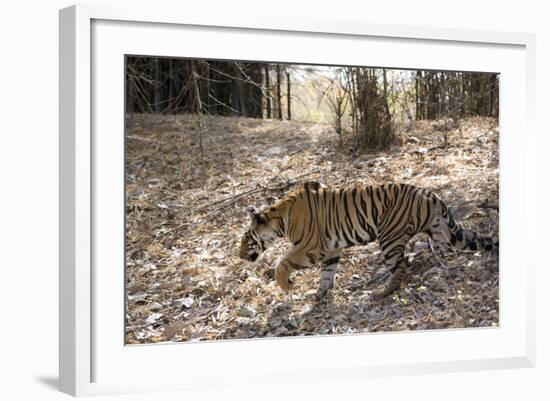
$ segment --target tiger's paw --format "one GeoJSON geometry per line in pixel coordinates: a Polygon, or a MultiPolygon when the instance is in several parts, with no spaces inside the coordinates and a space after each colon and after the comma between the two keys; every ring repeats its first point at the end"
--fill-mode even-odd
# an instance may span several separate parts
{"type": "Polygon", "coordinates": [[[328,289],[323,289],[319,288],[316,292],[314,296],[315,301],[319,302],[326,298],[327,292],[328,294],[328,289]]]}
{"type": "Polygon", "coordinates": [[[381,301],[386,298],[387,294],[388,295],[384,289],[380,289],[382,290],[375,290],[370,294],[369,299],[372,301],[377,302],[381,301]]]}
{"type": "Polygon", "coordinates": [[[285,270],[281,268],[277,268],[275,271],[275,277],[276,281],[281,288],[286,291],[289,291],[292,287],[293,282],[290,280],[289,275],[285,270]]]}

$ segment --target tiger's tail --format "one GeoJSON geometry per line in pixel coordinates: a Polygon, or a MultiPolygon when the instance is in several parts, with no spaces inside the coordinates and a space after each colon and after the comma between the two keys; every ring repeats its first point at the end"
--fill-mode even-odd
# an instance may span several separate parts
{"type": "Polygon", "coordinates": [[[449,230],[448,235],[445,235],[447,242],[458,249],[482,250],[498,252],[499,246],[499,241],[487,236],[482,236],[475,232],[467,229],[458,224],[450,211],[443,202],[441,202],[442,208],[442,214],[444,219],[447,224],[449,230]]]}
{"type": "Polygon", "coordinates": [[[499,241],[487,236],[482,236],[475,232],[468,230],[457,224],[456,223],[455,229],[451,231],[449,242],[458,249],[482,250],[491,251],[498,251],[499,245],[499,241]]]}

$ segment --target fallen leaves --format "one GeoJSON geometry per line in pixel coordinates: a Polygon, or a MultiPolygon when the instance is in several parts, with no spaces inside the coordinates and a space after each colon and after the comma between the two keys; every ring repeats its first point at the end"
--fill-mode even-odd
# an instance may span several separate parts
{"type": "Polygon", "coordinates": [[[191,308],[194,302],[193,298],[191,296],[187,296],[189,297],[186,297],[174,300],[173,303],[176,307],[180,307],[183,306],[187,308],[191,308]]]}
{"type": "Polygon", "coordinates": [[[415,122],[404,145],[384,152],[356,156],[346,151],[337,152],[338,137],[329,125],[283,121],[217,117],[208,118],[204,141],[205,158],[198,158],[196,123],[191,116],[136,115],[128,124],[126,169],[127,231],[126,265],[127,297],[126,339],[128,343],[147,343],[169,341],[200,341],[221,339],[357,333],[382,331],[494,326],[499,323],[498,264],[490,254],[436,248],[438,258],[434,257],[426,238],[417,238],[408,251],[409,276],[398,292],[379,302],[372,302],[368,296],[387,279],[389,271],[377,244],[348,249],[344,253],[337,271],[335,287],[319,304],[314,299],[319,279],[318,267],[296,273],[291,293],[282,292],[273,281],[273,268],[290,245],[283,242],[277,244],[253,264],[240,260],[237,253],[240,239],[248,223],[247,206],[265,207],[284,195],[303,179],[319,179],[333,185],[361,182],[368,184],[401,181],[432,189],[450,205],[457,220],[485,235],[498,236],[498,127],[493,119],[475,118],[462,121],[461,128],[448,133],[449,148],[443,148],[441,133],[435,133],[430,122],[415,122]]]}

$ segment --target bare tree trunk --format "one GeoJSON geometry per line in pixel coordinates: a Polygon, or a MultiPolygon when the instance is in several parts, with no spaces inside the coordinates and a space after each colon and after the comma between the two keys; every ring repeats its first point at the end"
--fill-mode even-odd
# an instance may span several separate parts
{"type": "Polygon", "coordinates": [[[420,113],[419,94],[419,83],[421,71],[417,71],[415,77],[415,120],[420,120],[420,113]]]}
{"type": "Polygon", "coordinates": [[[291,88],[290,73],[287,69],[286,73],[287,87],[287,119],[290,120],[291,120],[291,88]]]}
{"type": "Polygon", "coordinates": [[[169,59],[168,72],[169,76],[168,77],[168,98],[170,99],[170,103],[167,105],[167,109],[170,109],[175,115],[176,113],[176,108],[174,103],[175,94],[174,96],[175,91],[174,89],[175,83],[174,76],[173,59],[169,59]]]}
{"type": "Polygon", "coordinates": [[[161,76],[160,72],[161,68],[161,60],[158,58],[156,58],[154,64],[154,78],[155,80],[154,95],[153,99],[154,103],[154,109],[155,113],[159,113],[160,111],[161,93],[161,89],[162,89],[160,84],[161,82],[160,76],[161,76]]]}
{"type": "Polygon", "coordinates": [[[446,106],[446,86],[445,73],[440,73],[438,79],[438,87],[439,91],[438,102],[438,118],[441,118],[442,116],[446,117],[446,112],[445,114],[446,106]]]}
{"type": "Polygon", "coordinates": [[[461,107],[461,112],[460,114],[462,118],[466,117],[468,113],[467,109],[466,98],[466,84],[465,75],[463,72],[461,75],[461,89],[460,93],[461,97],[460,99],[461,107]]]}
{"type": "Polygon", "coordinates": [[[389,136],[390,137],[393,130],[392,125],[392,120],[390,110],[389,108],[387,84],[387,76],[386,69],[383,69],[383,98],[385,114],[386,114],[385,119],[384,125],[386,126],[386,130],[385,135],[389,136]]]}
{"type": "Polygon", "coordinates": [[[459,73],[455,73],[451,76],[453,77],[451,83],[450,87],[451,91],[449,97],[451,118],[453,123],[453,128],[457,128],[459,125],[459,111],[460,103],[458,98],[459,96],[459,84],[460,86],[459,77],[459,73]]]}
{"type": "Polygon", "coordinates": [[[281,120],[283,119],[281,103],[281,71],[280,64],[276,64],[276,76],[277,84],[276,82],[277,88],[277,105],[278,119],[281,120]]]}
{"type": "Polygon", "coordinates": [[[337,93],[334,106],[335,118],[335,128],[337,133],[339,137],[339,149],[343,149],[342,121],[345,110],[345,94],[337,93]]]}
{"type": "Polygon", "coordinates": [[[350,80],[351,84],[350,93],[350,101],[352,105],[352,125],[353,125],[352,129],[354,138],[357,140],[358,136],[359,124],[359,118],[357,110],[358,109],[356,91],[357,86],[356,81],[354,74],[354,70],[350,68],[350,80]]]}
{"type": "Polygon", "coordinates": [[[128,112],[133,120],[134,117],[134,103],[135,99],[134,88],[134,84],[132,81],[132,79],[127,76],[126,79],[126,108],[127,114],[128,112]]]}
{"type": "Polygon", "coordinates": [[[206,65],[207,72],[206,70],[206,111],[207,113],[211,113],[210,99],[209,95],[211,94],[211,88],[210,69],[210,65],[208,62],[206,65]]]}
{"type": "Polygon", "coordinates": [[[198,74],[196,68],[196,63],[194,60],[191,64],[192,68],[192,74],[193,84],[195,89],[196,105],[196,110],[198,118],[199,143],[201,159],[204,155],[202,137],[203,127],[202,108],[202,104],[199,87],[198,82],[198,74]]]}
{"type": "Polygon", "coordinates": [[[266,117],[269,119],[273,118],[272,117],[271,103],[270,90],[271,90],[270,86],[269,69],[268,64],[265,64],[264,68],[265,80],[265,84],[266,88],[265,92],[266,96],[266,117]]]}

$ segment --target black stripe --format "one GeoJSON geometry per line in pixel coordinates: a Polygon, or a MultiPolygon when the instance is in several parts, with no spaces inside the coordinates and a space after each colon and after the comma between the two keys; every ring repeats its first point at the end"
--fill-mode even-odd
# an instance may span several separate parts
{"type": "MultiPolygon", "coordinates": [[[[401,202],[398,209],[394,212],[390,222],[387,223],[392,224],[384,231],[392,232],[402,223],[405,216],[409,211],[412,196],[409,196],[405,205],[401,202]]],[[[401,197],[400,201],[403,201],[403,197],[401,197]]],[[[404,193],[403,196],[407,196],[404,193]]]]}
{"type": "Polygon", "coordinates": [[[339,262],[340,256],[338,256],[322,262],[324,263],[324,264],[328,266],[328,265],[337,264],[339,262]]]}
{"type": "Polygon", "coordinates": [[[424,229],[429,220],[433,217],[432,215],[432,211],[431,206],[429,200],[423,202],[423,205],[426,209],[426,216],[420,227],[420,229],[424,229]]]}
{"type": "MultiPolygon", "coordinates": [[[[347,190],[343,197],[344,206],[345,218],[345,227],[343,227],[343,229],[347,229],[348,233],[352,238],[353,236],[353,225],[350,217],[350,213],[348,203],[348,198],[349,194],[347,190]]],[[[353,243],[349,243],[348,245],[353,245],[353,243]]]]}

